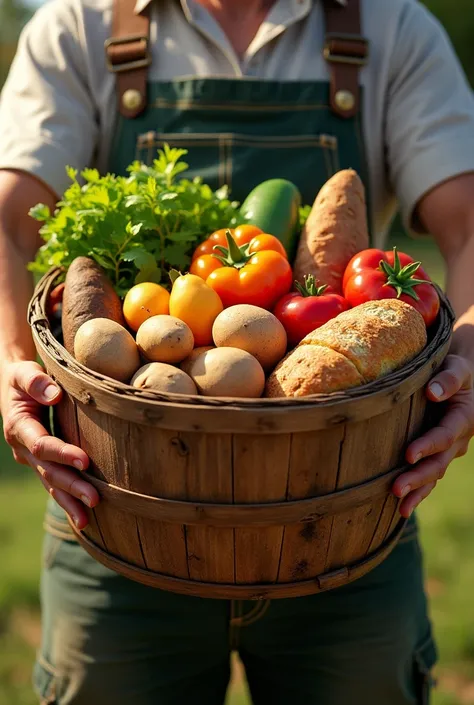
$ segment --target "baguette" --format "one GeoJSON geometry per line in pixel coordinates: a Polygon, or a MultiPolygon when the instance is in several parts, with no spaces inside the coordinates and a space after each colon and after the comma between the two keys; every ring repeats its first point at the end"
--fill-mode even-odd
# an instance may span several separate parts
{"type": "Polygon", "coordinates": [[[422,317],[414,307],[397,299],[371,301],[342,313],[305,337],[279,364],[267,380],[265,397],[306,396],[310,394],[326,394],[361,385],[380,378],[408,363],[422,351],[427,341],[426,328],[422,317]]]}
{"type": "Polygon", "coordinates": [[[113,287],[112,283],[98,264],[90,258],[84,257],[78,257],[71,263],[66,276],[63,300],[62,313],[63,345],[69,353],[74,354],[74,341],[76,333],[82,324],[91,319],[98,318],[105,318],[115,321],[125,327],[121,302],[113,287]]]}
{"type": "Polygon", "coordinates": [[[340,171],[327,181],[318,194],[301,235],[294,264],[295,279],[304,284],[304,275],[312,274],[320,283],[332,286],[337,293],[342,293],[342,280],[345,269],[351,258],[360,251],[369,248],[369,242],[364,185],[354,169],[340,171]]]}

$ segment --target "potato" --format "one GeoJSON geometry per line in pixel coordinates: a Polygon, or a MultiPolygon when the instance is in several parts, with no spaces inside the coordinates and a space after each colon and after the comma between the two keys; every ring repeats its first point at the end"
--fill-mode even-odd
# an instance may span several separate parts
{"type": "Polygon", "coordinates": [[[182,370],[188,374],[190,370],[193,363],[199,355],[209,350],[214,349],[214,346],[201,346],[193,349],[190,355],[183,360],[179,365],[182,370]]]}
{"type": "Polygon", "coordinates": [[[168,364],[156,362],[152,362],[145,365],[138,370],[131,381],[132,386],[141,389],[169,393],[192,395],[197,395],[197,391],[196,386],[191,378],[184,372],[178,368],[168,364]]]}
{"type": "Polygon", "coordinates": [[[265,370],[271,369],[284,357],[287,347],[287,337],[285,329],[278,319],[270,312],[254,305],[241,304],[232,306],[221,312],[217,317],[213,326],[213,338],[217,347],[233,347],[247,351],[257,359],[265,370]]]}
{"type": "Polygon", "coordinates": [[[187,357],[191,352],[194,346],[194,339],[192,331],[186,323],[175,317],[168,315],[156,315],[148,319],[139,327],[136,338],[138,348],[146,360],[157,362],[172,363],[178,363],[187,357]]]}
{"type": "Polygon", "coordinates": [[[199,355],[190,366],[189,374],[195,383],[200,393],[206,396],[223,397],[233,397],[256,398],[261,396],[265,383],[265,375],[262,367],[255,357],[245,351],[235,348],[214,348],[199,355]]]}
{"type": "Polygon", "coordinates": [[[79,327],[74,340],[74,356],[82,364],[92,370],[120,381],[125,382],[129,380],[140,365],[140,358],[138,349],[132,335],[120,324],[107,318],[96,318],[85,322],[79,327]]]}

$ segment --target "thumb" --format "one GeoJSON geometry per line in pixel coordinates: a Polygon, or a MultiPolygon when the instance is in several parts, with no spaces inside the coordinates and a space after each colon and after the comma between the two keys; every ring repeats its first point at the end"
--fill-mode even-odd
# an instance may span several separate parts
{"type": "Polygon", "coordinates": [[[45,405],[51,405],[57,403],[61,396],[61,388],[46,374],[38,363],[31,361],[18,363],[15,371],[12,382],[15,387],[29,396],[39,403],[45,405]]]}
{"type": "Polygon", "coordinates": [[[435,376],[430,382],[428,388],[429,398],[433,401],[442,401],[449,398],[462,389],[469,389],[472,384],[472,378],[470,369],[467,360],[460,356],[452,354],[447,357],[442,371],[435,376]]]}

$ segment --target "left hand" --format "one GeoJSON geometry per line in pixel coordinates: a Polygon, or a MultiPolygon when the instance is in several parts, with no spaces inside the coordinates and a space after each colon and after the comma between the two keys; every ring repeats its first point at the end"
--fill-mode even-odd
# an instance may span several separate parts
{"type": "Polygon", "coordinates": [[[443,478],[447,468],[452,460],[465,454],[471,438],[474,434],[474,407],[473,378],[471,368],[467,360],[460,356],[451,353],[446,359],[442,371],[430,381],[426,393],[429,400],[435,402],[447,402],[447,411],[438,425],[410,444],[406,452],[406,461],[416,467],[397,478],[393,486],[393,493],[398,497],[403,499],[400,506],[400,515],[408,518],[415,508],[431,493],[439,479],[443,478]]]}

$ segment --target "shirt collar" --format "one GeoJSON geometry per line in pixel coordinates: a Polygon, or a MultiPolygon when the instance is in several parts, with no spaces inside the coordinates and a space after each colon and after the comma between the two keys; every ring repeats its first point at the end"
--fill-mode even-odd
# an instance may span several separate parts
{"type": "MultiPolygon", "coordinates": [[[[151,0],[136,0],[135,9],[135,14],[139,14],[145,10],[148,5],[153,1],[151,0]]],[[[343,6],[347,6],[347,0],[333,0],[334,3],[343,6]]]]}

